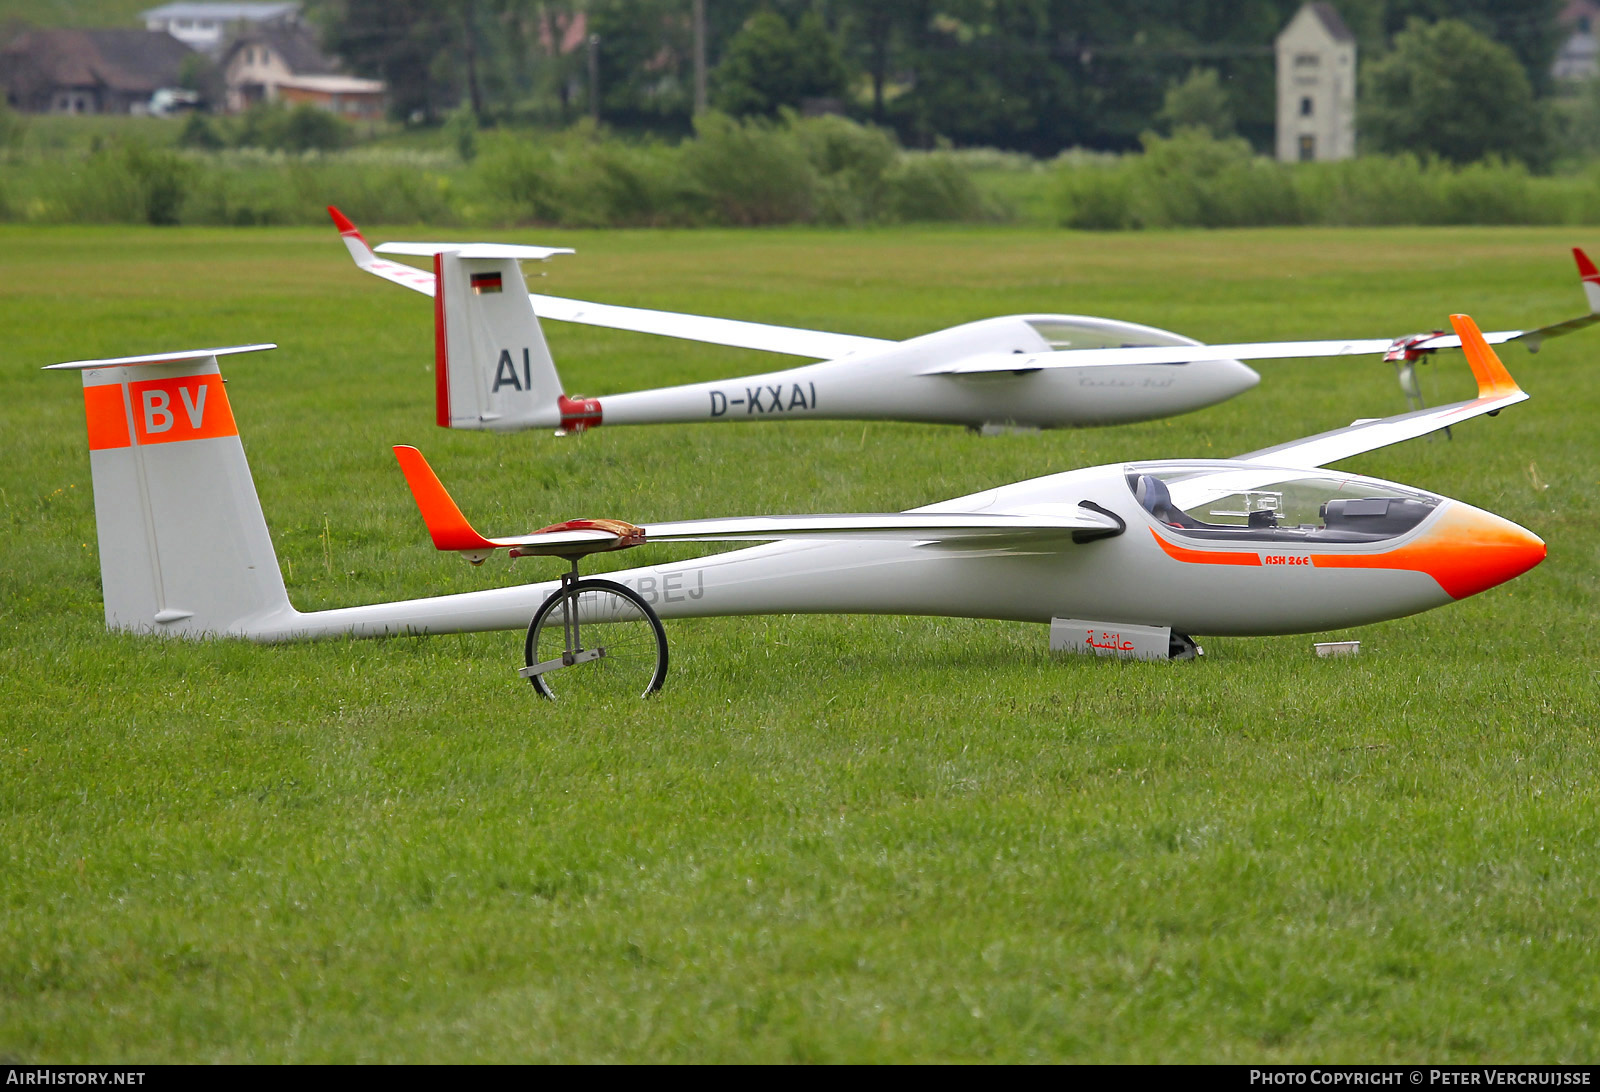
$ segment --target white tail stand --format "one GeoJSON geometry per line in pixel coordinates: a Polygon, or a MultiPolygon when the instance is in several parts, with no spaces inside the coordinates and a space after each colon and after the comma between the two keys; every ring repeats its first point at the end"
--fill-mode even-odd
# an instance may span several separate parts
{"type": "Polygon", "coordinates": [[[1052,652],[1087,654],[1135,660],[1151,660],[1188,659],[1204,654],[1192,640],[1181,634],[1174,634],[1172,628],[1065,618],[1051,618],[1049,647],[1052,652]]]}

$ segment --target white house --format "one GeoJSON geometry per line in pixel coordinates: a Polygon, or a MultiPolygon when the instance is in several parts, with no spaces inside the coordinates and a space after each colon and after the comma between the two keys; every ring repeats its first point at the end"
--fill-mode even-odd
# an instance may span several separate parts
{"type": "Polygon", "coordinates": [[[180,2],[168,4],[142,12],[141,17],[147,30],[165,31],[194,49],[214,57],[219,53],[234,31],[246,26],[274,23],[292,23],[298,20],[300,7],[299,2],[244,2],[230,3],[180,2]]]}
{"type": "Polygon", "coordinates": [[[1333,6],[1325,1],[1304,4],[1276,39],[1277,105],[1277,158],[1284,162],[1341,160],[1355,156],[1356,41],[1333,6]]]}

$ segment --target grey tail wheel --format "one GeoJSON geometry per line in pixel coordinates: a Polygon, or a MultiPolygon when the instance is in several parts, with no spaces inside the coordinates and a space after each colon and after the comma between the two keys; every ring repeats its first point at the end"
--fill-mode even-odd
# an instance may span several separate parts
{"type": "Polygon", "coordinates": [[[668,666],[667,643],[661,621],[651,607],[634,591],[617,582],[601,579],[583,579],[565,584],[542,604],[527,630],[524,674],[539,694],[545,698],[582,703],[647,696],[662,687],[668,666]]]}

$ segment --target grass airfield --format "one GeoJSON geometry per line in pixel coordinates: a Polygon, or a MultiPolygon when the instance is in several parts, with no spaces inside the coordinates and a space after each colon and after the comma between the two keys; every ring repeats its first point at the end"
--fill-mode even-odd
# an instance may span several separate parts
{"type": "MultiPolygon", "coordinates": [[[[473,521],[492,535],[586,514],[648,520],[744,513],[899,509],[1084,464],[1173,456],[1225,456],[1405,408],[1390,366],[1375,360],[1262,362],[1263,384],[1237,400],[1178,419],[1100,430],[980,438],[955,428],[859,422],[605,428],[581,437],[449,433],[432,426],[431,312],[426,299],[357,272],[329,230],[0,228],[0,1059],[19,1062],[1593,1061],[1600,1043],[1600,793],[1596,793],[1600,583],[1600,329],[1503,356],[1532,399],[1500,416],[1339,464],[1458,497],[1526,525],[1550,543],[1547,562],[1512,583],[1439,611],[1359,630],[1288,638],[1206,640],[1202,662],[1157,666],[1049,657],[1043,627],[948,619],[781,617],[668,622],[673,670],[654,700],[592,710],[541,705],[519,678],[521,633],[271,647],[145,639],[105,633],[78,379],[36,370],[58,360],[276,340],[279,351],[223,361],[232,403],[294,604],[310,609],[548,579],[556,562],[470,565],[433,552],[388,446],[420,445],[473,521]],[[1316,660],[1312,640],[1361,639],[1359,659],[1316,660]]],[[[893,338],[1000,313],[1059,310],[1134,319],[1211,341],[1409,334],[1464,310],[1494,330],[1578,315],[1584,306],[1567,247],[1600,241],[1561,229],[1311,230],[1109,235],[957,228],[883,231],[521,232],[490,237],[579,249],[545,266],[538,291],[893,338]]],[[[765,355],[550,323],[546,331],[569,392],[596,395],[774,366],[765,355]]],[[[1475,388],[1459,354],[1422,370],[1430,402],[1468,397],[1475,388]]],[[[692,553],[647,546],[614,567],[692,553]]],[[[373,241],[432,233],[364,227],[373,241]]]]}

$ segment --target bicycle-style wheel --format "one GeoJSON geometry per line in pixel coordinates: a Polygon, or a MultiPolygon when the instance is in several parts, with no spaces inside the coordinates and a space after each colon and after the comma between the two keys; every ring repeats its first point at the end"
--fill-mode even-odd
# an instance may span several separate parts
{"type": "Polygon", "coordinates": [[[639,595],[622,584],[601,579],[581,579],[553,592],[535,615],[527,631],[524,674],[543,698],[582,702],[650,695],[664,683],[668,661],[666,637],[659,617],[639,595]]]}

